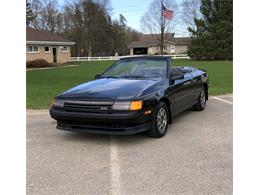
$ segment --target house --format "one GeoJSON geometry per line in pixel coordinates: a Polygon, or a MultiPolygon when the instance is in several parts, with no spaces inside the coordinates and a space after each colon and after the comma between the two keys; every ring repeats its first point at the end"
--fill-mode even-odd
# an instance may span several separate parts
{"type": "MultiPolygon", "coordinates": [[[[130,49],[130,55],[155,55],[160,54],[160,35],[158,34],[153,35],[151,34],[141,34],[138,41],[135,41],[129,44],[128,48],[130,49]]],[[[192,44],[191,43],[192,38],[190,37],[175,37],[171,34],[169,33],[167,34],[166,34],[164,39],[163,50],[164,54],[187,54],[188,45],[192,44]]]]}
{"type": "Polygon", "coordinates": [[[71,53],[71,46],[75,43],[65,39],[60,36],[42,31],[38,30],[28,27],[26,27],[26,61],[30,61],[38,59],[43,59],[49,62],[50,63],[62,63],[66,62],[70,60],[71,53]]]}

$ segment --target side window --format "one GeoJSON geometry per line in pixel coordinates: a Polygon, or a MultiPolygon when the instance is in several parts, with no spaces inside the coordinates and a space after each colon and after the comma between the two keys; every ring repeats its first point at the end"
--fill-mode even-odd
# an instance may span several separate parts
{"type": "Polygon", "coordinates": [[[185,74],[178,68],[170,68],[170,73],[173,74],[185,74]]]}
{"type": "Polygon", "coordinates": [[[38,46],[27,46],[27,52],[30,53],[38,53],[39,51],[39,50],[38,46]]]}
{"type": "Polygon", "coordinates": [[[68,52],[68,47],[66,46],[61,46],[59,47],[60,51],[61,52],[68,52]]]}
{"type": "Polygon", "coordinates": [[[39,53],[39,50],[38,46],[33,46],[33,52],[37,53],[38,51],[39,53]]]}
{"type": "Polygon", "coordinates": [[[165,46],[163,46],[163,51],[166,51],[167,49],[167,47],[165,46]]]}
{"type": "Polygon", "coordinates": [[[27,46],[27,52],[30,53],[33,51],[32,46],[27,46]]]}
{"type": "Polygon", "coordinates": [[[49,53],[50,51],[50,47],[49,46],[45,46],[44,49],[45,53],[49,53]]]}

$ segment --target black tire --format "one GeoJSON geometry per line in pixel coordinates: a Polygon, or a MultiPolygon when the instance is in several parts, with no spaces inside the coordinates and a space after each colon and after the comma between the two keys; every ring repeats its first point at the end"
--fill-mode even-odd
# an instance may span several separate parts
{"type": "Polygon", "coordinates": [[[193,106],[193,110],[197,111],[201,111],[205,109],[207,101],[206,98],[206,91],[204,87],[202,87],[201,90],[198,100],[198,102],[193,106]]]}
{"type": "Polygon", "coordinates": [[[150,137],[159,138],[163,137],[167,132],[169,117],[169,112],[167,107],[165,103],[163,102],[159,102],[156,109],[154,114],[153,117],[152,126],[148,133],[150,137]]]}

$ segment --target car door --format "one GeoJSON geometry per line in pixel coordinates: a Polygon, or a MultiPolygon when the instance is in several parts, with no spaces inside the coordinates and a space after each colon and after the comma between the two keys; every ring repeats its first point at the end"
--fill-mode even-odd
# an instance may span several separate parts
{"type": "Polygon", "coordinates": [[[192,80],[192,76],[190,73],[186,73],[185,75],[184,73],[184,78],[182,79],[175,80],[170,82],[168,90],[169,97],[171,100],[172,101],[171,108],[173,115],[176,115],[186,109],[191,106],[192,100],[191,101],[192,91],[192,84],[193,86],[192,80]]]}
{"type": "Polygon", "coordinates": [[[193,78],[193,101],[196,102],[197,102],[198,99],[200,94],[201,88],[203,85],[203,83],[201,79],[201,75],[200,71],[196,70],[191,73],[191,74],[193,78]]]}

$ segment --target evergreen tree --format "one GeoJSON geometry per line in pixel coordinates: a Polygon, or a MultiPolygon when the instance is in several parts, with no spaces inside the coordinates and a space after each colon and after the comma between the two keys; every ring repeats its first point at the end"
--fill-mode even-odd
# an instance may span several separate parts
{"type": "Polygon", "coordinates": [[[194,18],[195,28],[188,27],[188,30],[192,33],[193,39],[192,43],[188,50],[188,54],[191,58],[201,60],[233,60],[233,0],[202,0],[200,10],[202,14],[202,19],[194,18]]]}

